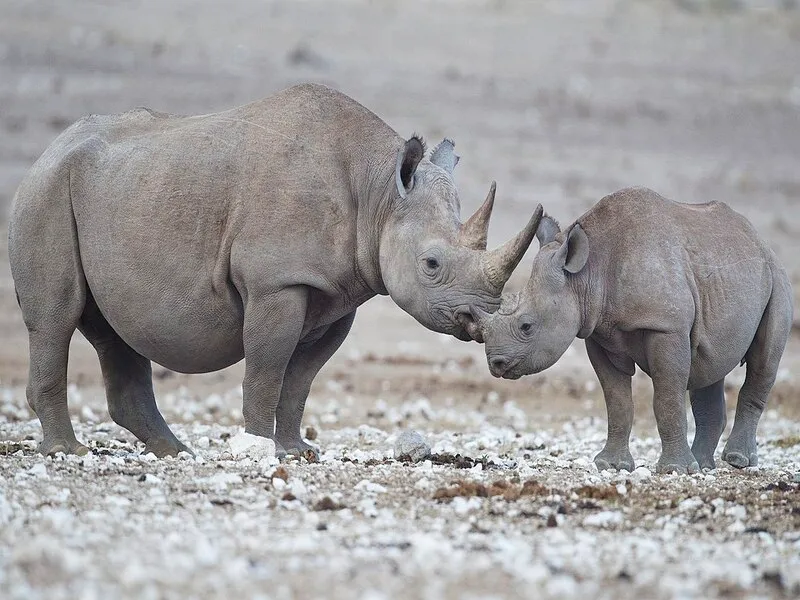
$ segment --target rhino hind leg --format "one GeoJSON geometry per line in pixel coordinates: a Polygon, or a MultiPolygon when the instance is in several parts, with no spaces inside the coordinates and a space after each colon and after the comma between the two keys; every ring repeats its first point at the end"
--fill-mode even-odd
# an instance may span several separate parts
{"type": "Polygon", "coordinates": [[[349,332],[355,316],[355,311],[331,325],[321,337],[305,344],[301,342],[294,352],[285,372],[283,386],[276,413],[276,440],[281,444],[288,454],[294,454],[318,460],[318,450],[303,440],[300,429],[306,401],[313,381],[319,371],[341,345],[349,332]]]}
{"type": "Polygon", "coordinates": [[[714,455],[720,438],[726,426],[726,406],[724,392],[724,378],[708,387],[690,391],[691,405],[696,427],[695,434],[691,449],[701,469],[715,469],[714,455]]]}
{"type": "Polygon", "coordinates": [[[78,328],[96,350],[100,363],[106,391],[109,413],[115,422],[129,431],[145,444],[145,452],[152,452],[159,457],[176,455],[181,451],[191,452],[187,446],[180,442],[169,428],[157,407],[153,389],[151,363],[125,343],[112,328],[103,316],[89,292],[84,310],[78,328]]]}
{"type": "Polygon", "coordinates": [[[746,377],[738,396],[734,425],[723,452],[723,459],[734,467],[741,468],[758,465],[756,435],[758,423],[767,401],[771,389],[775,381],[781,358],[790,334],[792,321],[792,293],[787,278],[781,273],[777,280],[753,341],[745,357],[746,365],[746,377]]]}
{"type": "Polygon", "coordinates": [[[29,375],[26,393],[28,403],[39,419],[43,430],[43,440],[39,447],[40,453],[51,455],[60,452],[86,455],[88,449],[77,440],[69,417],[67,394],[67,367],[70,341],[84,307],[86,284],[82,269],[73,217],[69,200],[68,181],[61,172],[41,167],[35,176],[30,176],[21,184],[12,209],[9,231],[9,257],[17,299],[29,336],[29,375]]]}

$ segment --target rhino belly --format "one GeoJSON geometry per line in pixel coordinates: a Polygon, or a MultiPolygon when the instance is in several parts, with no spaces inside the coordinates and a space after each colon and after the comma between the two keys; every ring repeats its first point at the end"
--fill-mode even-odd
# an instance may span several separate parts
{"type": "Polygon", "coordinates": [[[739,310],[721,314],[718,310],[716,315],[710,316],[695,324],[692,334],[693,349],[689,383],[689,389],[697,389],[706,387],[722,379],[740,364],[751,345],[761,320],[766,302],[762,303],[752,299],[741,304],[739,310]]]}
{"type": "Polygon", "coordinates": [[[198,373],[219,370],[237,362],[244,357],[242,337],[243,315],[241,300],[233,286],[215,290],[201,265],[186,264],[180,269],[164,267],[168,262],[143,268],[144,259],[133,269],[119,268],[116,253],[122,251],[118,248],[109,248],[104,254],[82,251],[83,265],[87,283],[100,310],[111,326],[124,341],[141,355],[169,369],[186,373],[198,373]]]}

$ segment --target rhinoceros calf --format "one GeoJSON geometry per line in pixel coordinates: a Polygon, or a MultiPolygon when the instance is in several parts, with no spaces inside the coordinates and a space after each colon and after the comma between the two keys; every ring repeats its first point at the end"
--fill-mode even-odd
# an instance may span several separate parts
{"type": "Polygon", "coordinates": [[[187,448],[175,438],[155,405],[150,360],[177,371],[192,373],[216,371],[244,358],[243,411],[247,432],[275,439],[277,451],[315,452],[301,439],[300,426],[308,391],[317,372],[341,344],[351,327],[357,306],[376,294],[389,294],[397,304],[428,328],[469,340],[462,324],[474,309],[496,310],[503,286],[535,234],[542,207],[517,236],[499,248],[486,252],[487,226],[494,199],[494,185],[482,207],[463,226],[452,172],[458,159],[447,139],[428,157],[420,137],[404,141],[378,117],[347,96],[321,85],[305,84],[226,112],[200,116],[174,116],[141,109],[118,115],[86,117],[67,129],[44,153],[21,184],[13,202],[9,231],[9,256],[18,299],[29,334],[30,366],[27,399],[43,425],[42,453],[88,451],[75,437],[67,409],[66,380],[69,341],[77,327],[93,345],[99,355],[111,417],[161,457],[187,448]]]}
{"type": "Polygon", "coordinates": [[[537,235],[542,246],[535,258],[530,279],[522,293],[504,296],[500,309],[492,315],[475,314],[476,324],[484,338],[489,368],[494,375],[513,379],[549,368],[562,355],[576,336],[585,339],[588,355],[602,386],[608,413],[608,435],[605,447],[594,460],[598,468],[634,469],[628,442],[633,419],[631,379],[637,365],[652,378],[654,411],[663,447],[658,470],[683,472],[715,467],[714,453],[726,423],[724,377],[738,364],[747,363],[746,378],[739,395],[734,425],[722,457],[736,468],[757,465],[756,428],[775,378],[792,323],[792,293],[787,274],[747,220],[723,203],[685,204],[669,201],[649,189],[624,189],[605,197],[562,233],[553,219],[543,217],[537,235]],[[685,394],[688,388],[697,429],[692,447],[688,447],[685,394]]]}

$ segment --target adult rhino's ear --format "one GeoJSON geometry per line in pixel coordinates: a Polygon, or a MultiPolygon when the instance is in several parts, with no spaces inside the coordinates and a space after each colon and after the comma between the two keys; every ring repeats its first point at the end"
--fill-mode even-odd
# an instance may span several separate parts
{"type": "Polygon", "coordinates": [[[585,265],[588,259],[589,251],[589,240],[585,233],[579,224],[575,224],[567,232],[563,243],[553,256],[553,261],[557,267],[571,273],[578,273],[585,265]]]}
{"type": "Polygon", "coordinates": [[[454,152],[454,142],[446,137],[442,142],[435,147],[430,157],[430,161],[444,170],[452,176],[454,170],[460,159],[454,152]]]}
{"type": "Polygon", "coordinates": [[[560,227],[557,221],[551,217],[545,214],[542,218],[537,229],[536,234],[540,247],[548,244],[554,241],[555,237],[560,231],[560,227]]]}
{"type": "Polygon", "coordinates": [[[398,192],[404,200],[407,194],[413,187],[414,175],[419,163],[425,155],[425,145],[423,139],[414,134],[405,144],[403,148],[398,152],[396,167],[395,180],[398,192]]]}

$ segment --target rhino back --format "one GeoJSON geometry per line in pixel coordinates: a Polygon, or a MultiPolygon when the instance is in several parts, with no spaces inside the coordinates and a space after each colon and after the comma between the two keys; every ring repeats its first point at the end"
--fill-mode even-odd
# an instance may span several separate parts
{"type": "Polygon", "coordinates": [[[602,258],[600,285],[604,286],[606,318],[628,330],[685,331],[689,333],[693,350],[692,379],[713,383],[742,359],[752,340],[772,291],[772,273],[776,266],[774,255],[747,220],[724,203],[684,204],[669,200],[646,188],[630,188],[608,196],[578,220],[589,237],[593,252],[602,258]]]}

